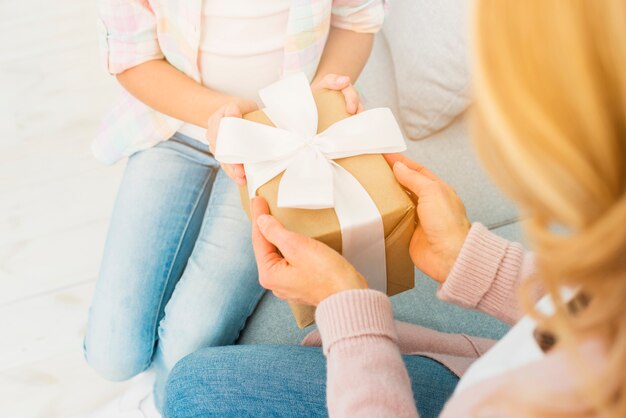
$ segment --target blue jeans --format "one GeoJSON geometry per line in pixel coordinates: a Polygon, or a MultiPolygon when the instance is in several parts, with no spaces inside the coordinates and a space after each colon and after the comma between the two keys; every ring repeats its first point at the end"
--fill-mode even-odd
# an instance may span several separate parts
{"type": "Polygon", "coordinates": [[[130,157],[118,193],[109,229],[100,272],[90,311],[85,340],[85,355],[89,364],[104,377],[115,381],[126,380],[154,365],[156,370],[155,399],[159,408],[168,374],[178,360],[202,347],[233,344],[263,293],[257,281],[257,272],[251,245],[250,224],[241,206],[237,187],[224,173],[205,145],[179,133],[172,138],[154,147],[137,153],[130,157]]]}
{"type": "MultiPolygon", "coordinates": [[[[177,364],[171,374],[167,385],[164,412],[165,418],[221,417],[326,417],[326,361],[320,348],[296,346],[232,346],[204,349],[188,356],[177,364]]],[[[421,417],[437,417],[456,386],[458,378],[443,365],[427,357],[403,356],[410,377],[415,401],[421,417]]]]}

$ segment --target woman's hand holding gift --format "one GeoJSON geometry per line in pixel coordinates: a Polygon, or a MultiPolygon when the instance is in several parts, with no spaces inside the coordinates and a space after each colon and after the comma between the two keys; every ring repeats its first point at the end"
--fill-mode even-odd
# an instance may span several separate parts
{"type": "Polygon", "coordinates": [[[310,88],[314,91],[324,89],[339,91],[341,91],[344,96],[346,103],[346,109],[349,114],[356,114],[362,112],[364,109],[357,91],[354,86],[353,86],[349,77],[344,75],[328,74],[321,78],[313,80],[310,88]]]}
{"type": "Polygon", "coordinates": [[[440,283],[446,279],[460,252],[469,231],[470,226],[463,203],[451,187],[442,181],[426,168],[400,154],[386,154],[385,158],[392,168],[397,181],[411,191],[417,198],[417,214],[419,223],[416,228],[410,244],[410,254],[415,265],[422,271],[440,283]]]}
{"type": "Polygon", "coordinates": [[[274,293],[278,298],[302,304],[316,305],[329,296],[344,290],[367,288],[367,282],[355,268],[341,255],[326,245],[311,238],[287,230],[274,218],[269,213],[268,205],[263,198],[254,198],[251,204],[253,223],[252,239],[258,267],[260,284],[274,293]]]}
{"type": "MultiPolygon", "coordinates": [[[[210,151],[215,155],[217,135],[220,122],[223,117],[236,117],[241,118],[244,114],[258,110],[258,105],[253,101],[237,98],[221,107],[210,116],[208,123],[206,137],[209,142],[210,151]]],[[[246,184],[246,180],[244,168],[242,164],[222,164],[221,165],[227,175],[239,185],[242,186],[246,184]]]]}
{"type": "MultiPolygon", "coordinates": [[[[252,201],[253,231],[252,239],[259,272],[259,279],[262,286],[271,290],[279,298],[302,304],[316,305],[329,296],[344,290],[367,288],[367,282],[359,272],[341,255],[321,242],[287,230],[274,218],[270,216],[267,204],[262,198],[256,198],[252,201]]],[[[444,282],[459,254],[470,228],[463,203],[451,187],[439,179],[426,168],[400,154],[389,154],[384,156],[392,168],[397,180],[418,197],[417,211],[419,222],[411,241],[409,250],[414,263],[419,269],[439,282],[444,282]]]]}

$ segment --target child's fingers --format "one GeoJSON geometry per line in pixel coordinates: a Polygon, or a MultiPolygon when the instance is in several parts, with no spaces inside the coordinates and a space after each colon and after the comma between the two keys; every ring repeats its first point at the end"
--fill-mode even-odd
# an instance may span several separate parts
{"type": "Polygon", "coordinates": [[[333,84],[335,89],[339,90],[347,87],[350,86],[351,82],[349,77],[347,76],[335,76],[335,77],[332,81],[333,84]]]}
{"type": "Polygon", "coordinates": [[[334,74],[328,74],[313,84],[313,89],[328,89],[342,92],[346,101],[346,109],[348,113],[355,114],[363,111],[363,107],[361,104],[359,94],[351,83],[350,78],[346,76],[334,74]]]}
{"type": "Polygon", "coordinates": [[[347,76],[343,76],[335,74],[327,74],[321,79],[315,83],[314,88],[321,89],[342,90],[350,85],[350,78],[347,76]]]}
{"type": "Polygon", "coordinates": [[[207,126],[206,137],[209,143],[209,149],[211,153],[215,154],[216,149],[217,135],[222,117],[242,117],[242,112],[239,106],[235,103],[230,103],[221,107],[211,115],[212,116],[208,119],[207,126]]]}
{"type": "Polygon", "coordinates": [[[242,115],[258,110],[258,105],[256,102],[247,100],[239,104],[239,109],[242,115]]]}
{"type": "Polygon", "coordinates": [[[234,176],[235,174],[235,180],[238,185],[242,186],[246,184],[246,177],[244,168],[242,164],[234,164],[232,165],[234,176]]]}
{"type": "Polygon", "coordinates": [[[224,117],[226,108],[222,107],[212,114],[207,123],[206,139],[208,140],[209,144],[209,148],[211,153],[215,154],[216,143],[217,135],[219,128],[220,120],[224,117]]]}
{"type": "Polygon", "coordinates": [[[355,88],[351,85],[341,90],[344,96],[346,101],[346,109],[348,113],[353,114],[357,113],[359,107],[360,101],[359,95],[355,88]]]}
{"type": "Polygon", "coordinates": [[[239,164],[230,164],[222,163],[221,165],[224,171],[237,185],[242,186],[246,184],[246,179],[245,172],[243,168],[243,165],[239,164]]]}
{"type": "Polygon", "coordinates": [[[226,105],[223,110],[223,117],[236,117],[240,118],[243,116],[239,106],[238,105],[234,103],[229,103],[231,104],[226,105]]]}

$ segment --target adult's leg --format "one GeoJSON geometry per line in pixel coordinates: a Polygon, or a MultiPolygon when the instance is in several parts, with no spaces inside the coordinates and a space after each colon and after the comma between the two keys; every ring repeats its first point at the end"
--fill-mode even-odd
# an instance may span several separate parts
{"type": "Polygon", "coordinates": [[[169,418],[208,417],[322,417],[327,416],[325,396],[326,364],[322,351],[316,347],[286,346],[260,346],[250,345],[207,348],[186,357],[174,367],[167,384],[164,416],[169,418]]]}
{"type": "Polygon", "coordinates": [[[219,171],[214,182],[200,233],[183,274],[176,286],[172,296],[165,309],[165,315],[159,326],[159,340],[154,361],[156,369],[155,400],[157,407],[161,406],[165,384],[170,371],[179,360],[200,348],[234,344],[247,319],[252,313],[264,291],[258,283],[256,265],[251,243],[251,225],[241,205],[239,191],[236,185],[224,172],[219,171]]]}
{"type": "Polygon", "coordinates": [[[459,378],[446,367],[431,358],[419,356],[403,356],[404,362],[411,380],[412,389],[414,398],[420,417],[425,418],[434,418],[439,416],[447,400],[451,397],[458,382],[459,378]]]}
{"type": "Polygon", "coordinates": [[[145,370],[151,363],[156,339],[158,323],[163,314],[164,303],[168,300],[190,254],[199,231],[210,190],[218,166],[207,152],[176,136],[153,148],[134,154],[129,160],[118,193],[109,229],[100,272],[90,311],[85,340],[85,355],[89,364],[104,377],[113,380],[125,380],[145,370]]]}
{"type": "MultiPolygon", "coordinates": [[[[181,360],[172,371],[166,389],[164,415],[169,418],[218,417],[322,417],[327,416],[326,397],[326,362],[320,348],[295,346],[252,346],[210,348],[199,351],[181,360]]],[[[421,417],[437,417],[456,386],[458,378],[445,367],[430,358],[414,356],[404,356],[404,361],[411,378],[413,394],[421,417]]]]}

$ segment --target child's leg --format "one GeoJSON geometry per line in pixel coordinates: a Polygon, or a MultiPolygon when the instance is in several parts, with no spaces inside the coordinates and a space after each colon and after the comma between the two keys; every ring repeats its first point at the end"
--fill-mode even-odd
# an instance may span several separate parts
{"type": "Polygon", "coordinates": [[[205,151],[174,138],[155,147],[138,153],[129,159],[118,194],[110,225],[101,268],[90,312],[85,341],[85,355],[89,364],[104,377],[113,380],[125,380],[143,371],[150,365],[156,341],[157,326],[163,314],[163,308],[183,270],[194,244],[201,225],[212,182],[219,167],[216,161],[205,151]]]}
{"type": "Polygon", "coordinates": [[[263,292],[258,282],[256,266],[251,244],[251,225],[241,206],[239,193],[233,181],[220,170],[215,180],[199,236],[184,272],[165,310],[165,315],[159,326],[159,339],[155,362],[157,377],[155,392],[155,400],[158,408],[163,398],[163,390],[168,373],[180,359],[202,347],[234,344],[247,319],[254,309],[263,292]]]}

